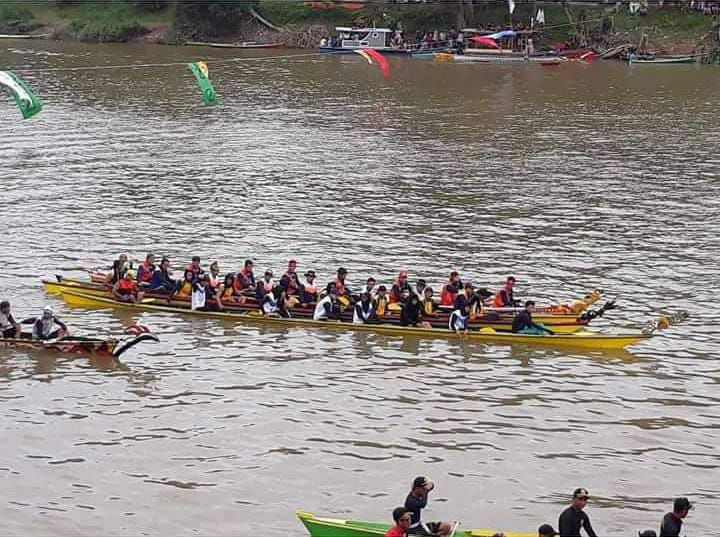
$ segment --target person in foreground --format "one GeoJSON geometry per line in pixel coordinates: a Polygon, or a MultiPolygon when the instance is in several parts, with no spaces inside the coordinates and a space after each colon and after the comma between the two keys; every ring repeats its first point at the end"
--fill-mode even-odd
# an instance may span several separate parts
{"type": "Polygon", "coordinates": [[[384,537],[404,537],[407,535],[407,531],[411,523],[411,513],[404,507],[398,507],[393,510],[392,515],[395,525],[393,526],[386,532],[384,537]]]}
{"type": "Polygon", "coordinates": [[[11,304],[7,301],[2,301],[0,304],[0,337],[7,338],[16,338],[21,336],[21,328],[20,324],[16,322],[11,313],[11,304]]]}
{"type": "Polygon", "coordinates": [[[134,270],[127,270],[122,278],[112,287],[112,295],[115,300],[122,302],[134,303],[142,300],[143,293],[139,291],[135,280],[136,275],[134,270]]]}
{"type": "Polygon", "coordinates": [[[538,537],[555,537],[559,535],[550,524],[542,524],[538,529],[538,537]]]}
{"type": "Polygon", "coordinates": [[[451,524],[447,522],[431,522],[423,523],[421,520],[421,510],[427,506],[428,498],[429,493],[434,489],[434,484],[422,475],[414,479],[411,490],[406,499],[404,507],[411,515],[411,524],[407,530],[407,535],[431,536],[436,535],[447,536],[451,530],[451,524]]]}
{"type": "Polygon", "coordinates": [[[692,506],[688,499],[684,497],[681,497],[674,500],[673,511],[668,513],[663,517],[660,528],[660,533],[659,537],[679,537],[684,519],[692,508],[692,506]]]}
{"type": "Polygon", "coordinates": [[[44,340],[59,339],[65,337],[68,333],[67,326],[56,317],[51,306],[46,306],[43,310],[43,315],[34,322],[32,332],[32,338],[36,340],[44,340]],[[54,329],[56,324],[58,328],[54,329]]]}
{"type": "Polygon", "coordinates": [[[538,335],[547,334],[554,335],[554,332],[543,325],[534,322],[532,316],[535,305],[534,301],[529,300],[525,302],[524,309],[515,316],[512,323],[512,333],[529,334],[534,334],[538,335]]]}
{"type": "Polygon", "coordinates": [[[588,491],[583,488],[578,488],[573,493],[572,504],[561,513],[558,524],[560,537],[581,537],[580,529],[584,529],[588,537],[598,537],[591,525],[589,516],[584,510],[587,504],[589,497],[588,491]]]}

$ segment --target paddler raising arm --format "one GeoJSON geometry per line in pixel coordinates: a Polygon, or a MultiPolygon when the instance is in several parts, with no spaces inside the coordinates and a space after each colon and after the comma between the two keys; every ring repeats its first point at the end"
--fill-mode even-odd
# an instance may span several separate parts
{"type": "Polygon", "coordinates": [[[34,322],[32,332],[32,338],[36,340],[42,340],[59,339],[65,337],[68,332],[67,326],[56,317],[51,306],[46,306],[43,310],[42,316],[34,322]],[[59,328],[52,330],[56,324],[59,328]]]}
{"type": "Polygon", "coordinates": [[[421,510],[427,506],[428,498],[429,493],[434,489],[434,483],[430,481],[424,476],[414,478],[411,490],[406,499],[404,507],[411,513],[411,524],[407,530],[407,535],[433,536],[437,535],[446,536],[451,532],[451,524],[447,522],[431,522],[423,523],[421,520],[421,510]]]}

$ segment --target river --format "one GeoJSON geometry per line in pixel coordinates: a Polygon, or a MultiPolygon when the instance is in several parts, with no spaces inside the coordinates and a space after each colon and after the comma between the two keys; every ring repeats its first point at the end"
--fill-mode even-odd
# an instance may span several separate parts
{"type": "Polygon", "coordinates": [[[438,483],[424,518],[461,520],[464,526],[526,531],[556,520],[574,487],[585,486],[593,496],[587,509],[600,536],[634,535],[638,529],[656,528],[677,495],[697,503],[686,523],[687,535],[718,535],[720,406],[719,313],[711,305],[720,289],[719,74],[717,67],[570,63],[559,67],[455,65],[391,57],[389,79],[359,57],[322,57],[302,51],[243,52],[185,47],[65,44],[41,41],[0,41],[0,66],[17,70],[45,103],[41,115],[23,122],[8,93],[0,95],[1,298],[11,300],[17,317],[33,315],[49,302],[76,333],[109,335],[138,320],[155,330],[162,342],[138,347],[123,357],[124,370],[95,361],[0,349],[0,477],[3,492],[0,507],[4,535],[219,535],[306,536],[294,513],[303,510],[334,517],[385,520],[406,495],[414,475],[426,475],[438,483]],[[401,267],[428,279],[437,290],[452,268],[479,285],[497,288],[509,273],[518,277],[518,295],[543,301],[575,299],[597,287],[621,305],[596,324],[605,331],[635,330],[660,315],[687,309],[689,320],[626,352],[612,354],[408,339],[317,330],[264,328],[154,314],[75,310],[43,292],[39,279],[57,273],[81,277],[85,268],[106,265],[123,250],[141,258],[147,251],[169,256],[177,269],[196,253],[205,261],[219,259],[223,272],[238,270],[247,257],[280,273],[290,257],[327,280],[342,265],[356,287],[370,274],[389,284],[401,267]],[[206,107],[186,62],[205,58],[221,103],[206,107]],[[167,67],[92,69],[99,66],[178,63],[167,67]]]}

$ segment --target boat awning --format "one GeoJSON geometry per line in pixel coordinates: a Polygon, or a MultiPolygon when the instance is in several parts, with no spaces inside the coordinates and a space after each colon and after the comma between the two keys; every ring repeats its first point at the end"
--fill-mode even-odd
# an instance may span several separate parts
{"type": "Polygon", "coordinates": [[[392,30],[385,28],[367,28],[369,27],[364,28],[344,27],[337,27],[334,29],[338,32],[345,32],[358,33],[369,32],[388,33],[392,33],[392,30]]]}
{"type": "Polygon", "coordinates": [[[487,36],[474,36],[469,39],[476,43],[484,45],[490,48],[500,48],[498,44],[495,41],[495,40],[487,36]]]}

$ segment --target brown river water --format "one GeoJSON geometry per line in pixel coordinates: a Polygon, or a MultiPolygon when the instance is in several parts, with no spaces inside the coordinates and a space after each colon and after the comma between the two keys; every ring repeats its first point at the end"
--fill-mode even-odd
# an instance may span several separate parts
{"type": "Polygon", "coordinates": [[[719,68],[695,66],[634,66],[611,62],[556,67],[455,65],[391,57],[389,80],[359,57],[324,57],[289,51],[251,53],[195,48],[1,41],[0,68],[17,70],[45,103],[42,115],[24,122],[6,92],[0,102],[1,298],[11,299],[17,318],[32,315],[49,302],[76,333],[109,335],[138,320],[155,330],[162,342],[137,347],[123,357],[124,370],[86,359],[0,349],[0,516],[3,535],[172,535],[305,536],[294,514],[298,509],[343,518],[387,520],[416,475],[427,475],[438,483],[424,518],[461,520],[464,526],[533,531],[544,521],[554,524],[574,487],[586,486],[593,497],[587,509],[600,536],[625,536],[656,526],[676,496],[686,495],[698,504],[686,522],[687,535],[720,535],[720,419],[719,312],[711,305],[720,289],[719,68]],[[452,267],[480,286],[497,287],[509,272],[519,277],[518,296],[568,301],[598,287],[622,306],[596,324],[605,331],[637,330],[643,322],[684,308],[691,314],[687,322],[625,352],[606,353],[402,339],[378,335],[240,325],[171,315],[77,310],[44,293],[39,278],[57,273],[81,277],[85,268],[106,265],[123,250],[141,258],[147,251],[169,255],[178,268],[193,254],[221,262],[223,272],[239,269],[246,256],[279,273],[291,256],[326,280],[342,265],[356,287],[370,274],[389,284],[400,267],[427,278],[436,289],[452,267]],[[205,58],[222,104],[204,107],[191,72],[183,66],[64,70],[71,67],[181,62],[205,58]]]}

